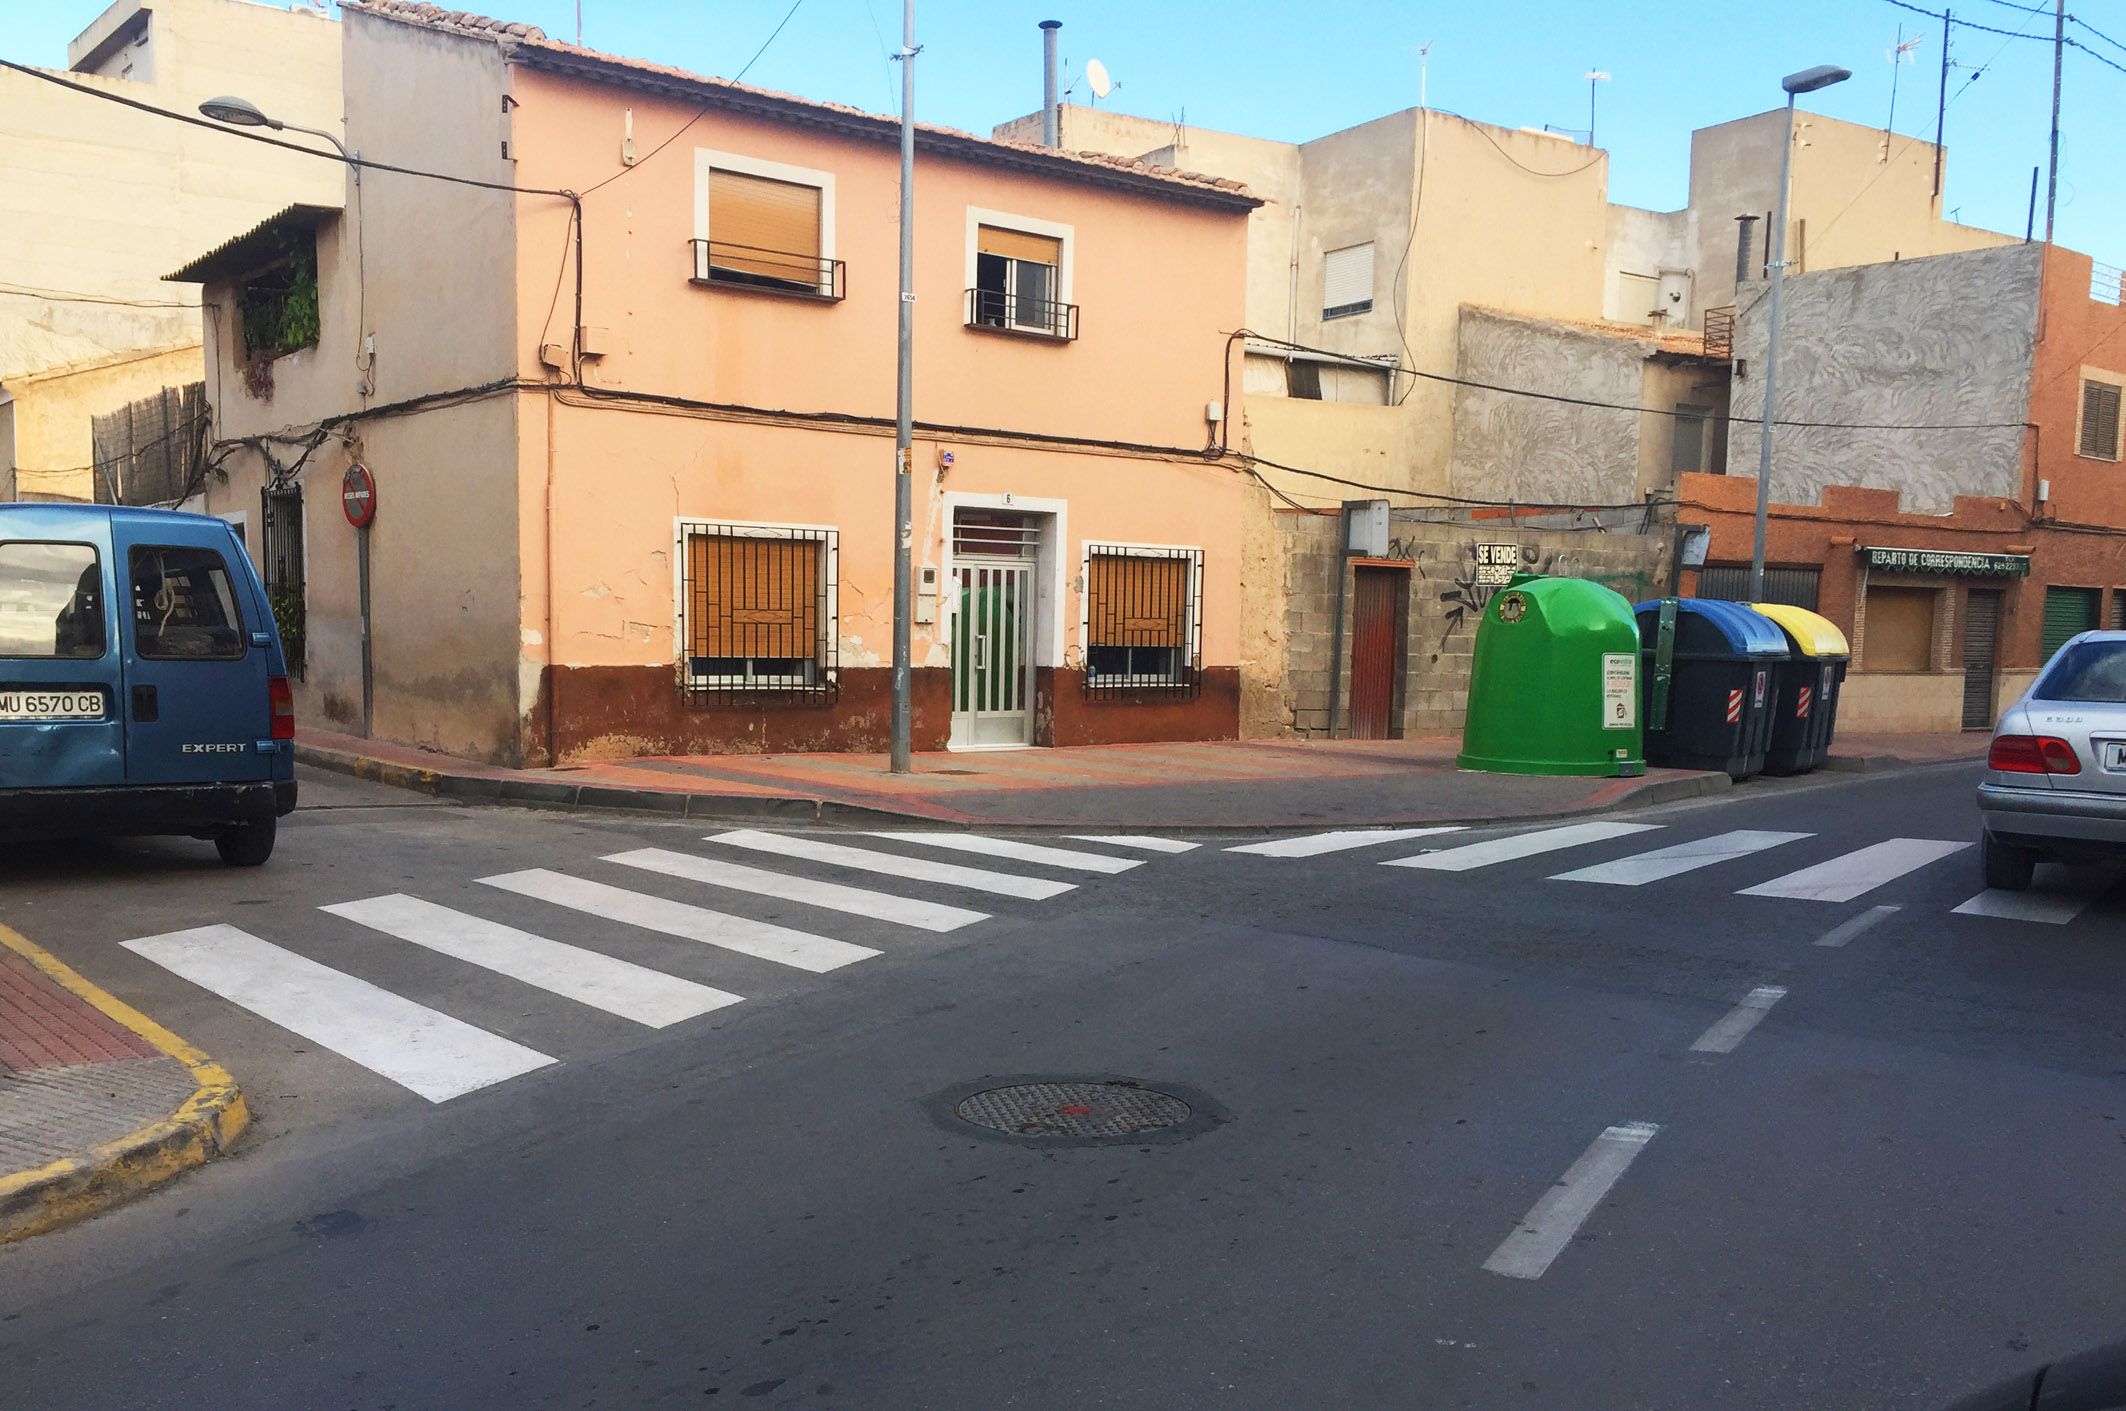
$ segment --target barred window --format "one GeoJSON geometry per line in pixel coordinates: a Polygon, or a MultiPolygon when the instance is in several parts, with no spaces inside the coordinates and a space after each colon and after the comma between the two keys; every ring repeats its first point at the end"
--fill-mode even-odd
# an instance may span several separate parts
{"type": "Polygon", "coordinates": [[[831,529],[683,521],[680,527],[682,573],[679,632],[683,650],[683,687],[689,694],[757,690],[782,694],[830,694],[834,689],[839,536],[831,529]]]}
{"type": "Polygon", "coordinates": [[[1186,548],[1162,548],[1096,543],[1087,545],[1085,580],[1085,678],[1087,691],[1145,689],[1194,689],[1200,673],[1202,550],[1186,548]]]}

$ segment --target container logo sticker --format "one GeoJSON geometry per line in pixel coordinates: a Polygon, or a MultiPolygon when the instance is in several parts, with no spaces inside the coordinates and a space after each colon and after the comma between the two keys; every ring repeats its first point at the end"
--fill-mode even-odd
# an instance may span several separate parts
{"type": "Polygon", "coordinates": [[[1795,714],[1797,718],[1807,718],[1810,712],[1813,696],[1813,688],[1807,685],[1799,686],[1795,714]]]}
{"type": "Polygon", "coordinates": [[[1822,667],[1821,686],[1821,695],[1826,705],[1831,700],[1835,674],[1832,666],[1827,664],[1822,667]]]}
{"type": "Polygon", "coordinates": [[[1737,724],[1741,721],[1745,692],[1739,688],[1729,690],[1726,718],[1728,724],[1737,724]]]}
{"type": "Polygon", "coordinates": [[[1518,623],[1525,617],[1527,610],[1527,598],[1519,592],[1510,592],[1502,595],[1498,614],[1501,621],[1508,624],[1518,623]]]}
{"type": "Polygon", "coordinates": [[[1602,660],[1603,712],[1603,726],[1610,729],[1632,729],[1636,727],[1637,685],[1636,677],[1637,657],[1636,653],[1605,653],[1602,660]]]}
{"type": "Polygon", "coordinates": [[[1755,673],[1754,686],[1754,705],[1759,708],[1763,707],[1766,701],[1769,675],[1768,670],[1760,669],[1755,673]]]}

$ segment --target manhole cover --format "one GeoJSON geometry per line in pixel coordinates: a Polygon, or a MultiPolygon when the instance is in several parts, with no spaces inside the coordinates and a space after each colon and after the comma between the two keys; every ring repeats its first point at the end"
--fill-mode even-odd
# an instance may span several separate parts
{"type": "Polygon", "coordinates": [[[983,1090],[962,1099],[952,1108],[955,1115],[974,1124],[1018,1136],[1072,1139],[1122,1138],[1162,1130],[1188,1122],[1193,1114],[1190,1104],[1171,1094],[1121,1081],[1065,1081],[1019,1083],[983,1090]]]}

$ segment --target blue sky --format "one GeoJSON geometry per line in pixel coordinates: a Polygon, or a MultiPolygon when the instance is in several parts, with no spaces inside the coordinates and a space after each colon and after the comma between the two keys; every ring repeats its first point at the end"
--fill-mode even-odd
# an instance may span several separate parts
{"type": "MultiPolygon", "coordinates": [[[[1039,106],[1038,19],[1061,18],[1071,73],[1099,57],[1121,85],[1108,102],[1135,113],[1291,140],[1317,136],[1417,102],[1420,44],[1431,41],[1427,94],[1433,106],[1508,126],[1586,126],[1590,69],[1604,70],[1597,135],[1612,154],[1612,200],[1662,209],[1685,201],[1689,130],[1778,105],[1781,74],[1822,62],[1851,67],[1854,80],[1808,100],[1819,112],[1875,126],[1891,116],[1891,50],[1900,27],[1921,41],[1897,80],[1896,129],[1931,137],[1941,49],[1940,25],[1880,0],[1787,0],[1780,5],[1633,0],[1501,0],[1440,5],[1401,0],[919,0],[918,116],[978,131],[1039,106]]],[[[1963,221],[2021,232],[2032,169],[2046,158],[2052,47],[1958,28],[1951,50],[1948,205],[1963,221]]],[[[889,112],[898,85],[884,52],[899,36],[898,0],[800,0],[794,15],[746,78],[767,86],[889,112]]],[[[2126,264],[2126,182],[2105,122],[2126,108],[2126,75],[2071,49],[2066,56],[2058,239],[2113,264],[2126,264]]],[[[582,0],[586,44],[724,76],[739,70],[790,8],[790,0],[582,0]]],[[[65,42],[101,10],[99,0],[8,0],[0,6],[0,54],[22,61],[62,64],[65,42]]],[[[1950,0],[1961,18],[2050,38],[2051,18],[2026,12],[2037,0],[1950,0]]],[[[448,0],[572,36],[576,0],[448,0]]],[[[2069,10],[2126,43],[2126,0],[2074,0],[2069,10]]],[[[2070,32],[2125,66],[2126,53],[2070,25],[2070,32]]]]}

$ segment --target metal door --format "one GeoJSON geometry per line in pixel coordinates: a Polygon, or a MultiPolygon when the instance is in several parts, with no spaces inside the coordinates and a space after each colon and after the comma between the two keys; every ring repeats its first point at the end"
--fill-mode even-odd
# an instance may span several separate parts
{"type": "Polygon", "coordinates": [[[1972,589],[1967,592],[1964,628],[1964,684],[1962,724],[1965,729],[1991,728],[1995,719],[1994,707],[1998,626],[2002,593],[1998,590],[1972,589]]]}
{"type": "Polygon", "coordinates": [[[2042,627],[2042,653],[2048,663],[2067,639],[2098,626],[2099,591],[2093,588],[2048,585],[2045,590],[2042,627]]]}
{"type": "Polygon", "coordinates": [[[953,662],[953,709],[950,742],[955,747],[1004,747],[1029,745],[1032,739],[1031,640],[1033,561],[1016,558],[976,557],[956,561],[952,624],[953,662]]]}
{"type": "Polygon", "coordinates": [[[1407,576],[1402,569],[1362,565],[1354,568],[1349,737],[1361,739],[1386,739],[1392,736],[1396,707],[1395,670],[1407,576]]]}

